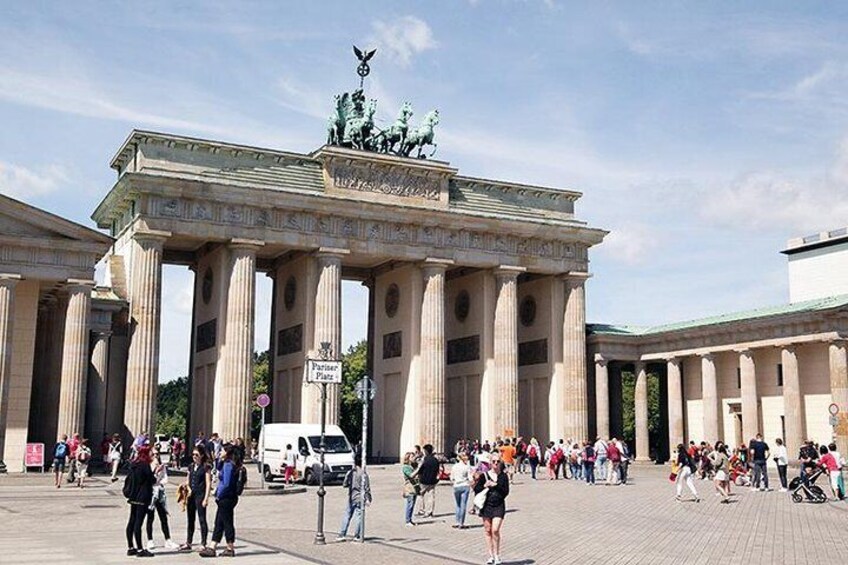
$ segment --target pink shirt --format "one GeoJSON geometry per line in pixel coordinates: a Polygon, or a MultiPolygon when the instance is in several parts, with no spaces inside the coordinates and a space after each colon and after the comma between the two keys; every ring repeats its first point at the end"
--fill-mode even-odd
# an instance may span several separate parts
{"type": "Polygon", "coordinates": [[[827,453],[821,457],[820,462],[823,467],[829,472],[838,470],[839,466],[838,463],[831,453],[827,453]]]}

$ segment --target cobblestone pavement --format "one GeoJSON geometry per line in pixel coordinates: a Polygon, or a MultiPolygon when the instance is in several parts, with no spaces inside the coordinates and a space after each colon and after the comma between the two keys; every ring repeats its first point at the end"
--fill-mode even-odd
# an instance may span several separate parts
{"type": "MultiPolygon", "coordinates": [[[[632,467],[632,484],[625,487],[588,486],[572,481],[532,481],[520,475],[507,502],[509,508],[503,531],[503,562],[517,564],[599,563],[702,564],[848,563],[848,503],[830,502],[823,505],[793,504],[784,492],[759,493],[736,487],[733,504],[721,505],[709,482],[696,481],[703,502],[675,502],[666,467],[632,467]]],[[[371,467],[374,501],[366,517],[368,543],[334,543],[345,494],[338,486],[327,489],[325,527],[328,544],[320,548],[312,545],[316,523],[316,489],[294,495],[243,496],[236,510],[238,562],[260,564],[341,563],[394,564],[483,563],[486,557],[481,524],[475,516],[468,516],[469,530],[452,530],[453,498],[449,485],[439,486],[436,518],[424,520],[415,528],[404,528],[399,467],[371,467]]],[[[0,563],[17,564],[55,562],[65,564],[126,563],[124,534],[126,507],[117,482],[113,485],[96,476],[84,492],[74,488],[52,489],[48,476],[0,477],[0,563]]],[[[157,549],[154,563],[198,563],[198,556],[157,549]]],[[[171,503],[171,528],[178,543],[185,534],[185,516],[171,503]]],[[[161,530],[157,521],[153,535],[161,547],[161,530]]],[[[258,485],[258,476],[251,477],[251,486],[258,485]]]]}

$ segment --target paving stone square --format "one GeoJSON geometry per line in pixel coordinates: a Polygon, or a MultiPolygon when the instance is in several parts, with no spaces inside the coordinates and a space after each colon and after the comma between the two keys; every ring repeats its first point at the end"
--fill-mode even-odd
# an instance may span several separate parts
{"type": "MultiPolygon", "coordinates": [[[[527,475],[518,476],[507,502],[508,511],[503,530],[503,560],[512,564],[620,563],[625,564],[704,564],[839,563],[848,561],[848,504],[834,501],[821,505],[792,503],[788,495],[775,491],[762,493],[736,487],[732,504],[720,504],[709,481],[696,481],[702,502],[676,502],[666,466],[633,466],[629,486],[589,486],[577,481],[531,481],[527,475]]],[[[439,485],[435,519],[424,519],[414,528],[404,527],[399,466],[371,467],[374,501],[366,516],[366,543],[334,542],[344,502],[344,491],[338,486],[329,487],[326,499],[326,547],[313,546],[316,523],[316,488],[290,495],[256,495],[252,488],[236,507],[237,562],[255,564],[395,564],[484,563],[486,558],[481,520],[469,515],[466,530],[452,530],[453,498],[449,484],[439,485]]],[[[118,484],[97,475],[83,492],[73,487],[53,488],[47,474],[0,478],[0,563],[19,564],[58,562],[65,564],[127,563],[138,559],[125,557],[126,506],[118,484]]],[[[162,534],[157,520],[153,534],[158,546],[153,563],[183,564],[200,562],[198,554],[180,554],[162,548],[162,534]]],[[[173,541],[184,541],[186,521],[172,493],[169,500],[173,541]]],[[[248,484],[258,488],[258,474],[248,484]]],[[[172,476],[171,490],[180,479],[172,476]]],[[[210,509],[210,522],[214,520],[214,509],[210,509]]]]}

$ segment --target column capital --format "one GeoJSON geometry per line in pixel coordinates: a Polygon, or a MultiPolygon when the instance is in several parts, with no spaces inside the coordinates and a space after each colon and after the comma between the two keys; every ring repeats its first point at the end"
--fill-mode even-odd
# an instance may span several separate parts
{"type": "Polygon", "coordinates": [[[341,248],[321,247],[314,251],[314,255],[318,258],[336,258],[341,259],[351,254],[349,249],[341,248]]]}
{"type": "Polygon", "coordinates": [[[142,242],[161,245],[172,236],[172,232],[167,231],[146,229],[144,230],[140,230],[133,233],[132,238],[138,242],[142,242]]]}
{"type": "Polygon", "coordinates": [[[261,240],[257,240],[240,238],[232,238],[228,243],[228,247],[231,249],[240,250],[257,251],[265,245],[265,242],[261,240]]]}
{"type": "Polygon", "coordinates": [[[96,328],[92,328],[90,333],[98,339],[107,339],[112,336],[113,333],[111,329],[96,328]]]}
{"type": "Polygon", "coordinates": [[[778,350],[779,349],[782,353],[784,351],[788,353],[795,354],[797,350],[798,344],[797,344],[791,343],[793,344],[788,344],[776,346],[778,350]]]}
{"type": "Polygon", "coordinates": [[[715,357],[715,356],[714,352],[702,352],[704,353],[699,353],[698,355],[702,360],[713,361],[714,361],[715,357]]]}
{"type": "Polygon", "coordinates": [[[735,352],[741,357],[747,357],[752,358],[753,356],[753,352],[751,348],[741,348],[739,349],[734,349],[735,352]]]}
{"type": "Polygon", "coordinates": [[[503,265],[492,269],[493,274],[499,279],[515,280],[520,275],[527,271],[526,267],[503,265]]]}
{"type": "Polygon", "coordinates": [[[597,352],[594,356],[594,361],[596,365],[606,366],[608,362],[608,359],[603,356],[602,354],[598,353],[597,352]]]}
{"type": "Polygon", "coordinates": [[[639,372],[644,371],[645,371],[647,367],[647,363],[644,361],[640,360],[636,360],[633,362],[634,366],[634,373],[638,375],[639,372]]]}
{"type": "Polygon", "coordinates": [[[571,287],[575,287],[584,285],[586,281],[593,276],[591,273],[579,271],[569,271],[569,272],[558,275],[558,277],[571,287]]]}
{"type": "Polygon", "coordinates": [[[831,346],[840,347],[844,347],[848,346],[848,339],[842,337],[834,339],[828,340],[828,345],[831,346]]]}
{"type": "Polygon", "coordinates": [[[447,269],[456,263],[451,259],[437,258],[428,257],[418,265],[426,275],[428,272],[437,273],[444,273],[447,269]]]}
{"type": "Polygon", "coordinates": [[[19,282],[23,280],[22,276],[20,274],[0,273],[0,286],[4,286],[10,288],[14,288],[17,284],[19,282]]]}
{"type": "Polygon", "coordinates": [[[670,365],[678,366],[682,363],[682,359],[680,357],[674,356],[673,357],[669,357],[665,359],[666,363],[670,365]]]}
{"type": "Polygon", "coordinates": [[[95,287],[96,283],[94,280],[80,279],[67,279],[64,286],[65,290],[72,293],[81,292],[89,292],[95,287]]]}

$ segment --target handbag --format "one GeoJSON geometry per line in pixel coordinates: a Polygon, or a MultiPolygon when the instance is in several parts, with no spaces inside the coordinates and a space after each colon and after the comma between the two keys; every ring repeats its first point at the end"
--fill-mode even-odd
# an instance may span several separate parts
{"type": "Polygon", "coordinates": [[[485,488],[475,495],[473,500],[473,504],[476,509],[481,510],[485,504],[487,497],[489,489],[485,488]]]}

